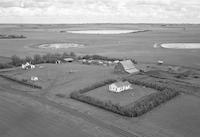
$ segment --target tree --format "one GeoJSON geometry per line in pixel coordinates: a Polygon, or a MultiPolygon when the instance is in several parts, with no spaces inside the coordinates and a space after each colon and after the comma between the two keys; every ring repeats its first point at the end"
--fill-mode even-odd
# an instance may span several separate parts
{"type": "Polygon", "coordinates": [[[33,60],[34,64],[44,63],[43,62],[43,61],[42,57],[38,54],[36,54],[35,56],[34,54],[34,59],[33,60]]]}
{"type": "Polygon", "coordinates": [[[25,62],[32,62],[33,61],[32,57],[28,56],[25,57],[25,62]]]}
{"type": "Polygon", "coordinates": [[[22,59],[19,59],[21,58],[16,55],[13,55],[11,58],[12,61],[12,65],[16,66],[20,66],[22,63],[23,62],[22,59]]]}

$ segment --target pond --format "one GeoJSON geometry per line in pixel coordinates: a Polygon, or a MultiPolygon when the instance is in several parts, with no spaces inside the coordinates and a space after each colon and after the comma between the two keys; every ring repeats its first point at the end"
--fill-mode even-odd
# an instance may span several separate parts
{"type": "Polygon", "coordinates": [[[86,34],[121,34],[130,33],[134,33],[143,31],[145,30],[75,30],[73,31],[66,31],[69,33],[86,34]]]}
{"type": "Polygon", "coordinates": [[[166,43],[159,45],[164,48],[175,49],[200,49],[200,43],[166,43]]]}
{"type": "Polygon", "coordinates": [[[74,48],[80,48],[85,46],[83,44],[69,43],[54,43],[52,44],[42,44],[38,46],[39,48],[46,49],[59,49],[74,48]]]}

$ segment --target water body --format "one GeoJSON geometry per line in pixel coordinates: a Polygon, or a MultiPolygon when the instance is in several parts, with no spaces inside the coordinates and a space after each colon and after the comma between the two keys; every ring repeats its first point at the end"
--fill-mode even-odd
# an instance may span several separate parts
{"type": "Polygon", "coordinates": [[[144,31],[145,30],[77,30],[73,31],[66,31],[69,33],[84,34],[119,34],[132,33],[144,31]]]}
{"type": "Polygon", "coordinates": [[[39,48],[46,49],[59,49],[74,48],[80,48],[85,46],[81,44],[71,43],[54,43],[52,44],[43,44],[38,46],[39,48]]]}
{"type": "Polygon", "coordinates": [[[175,49],[200,49],[200,43],[166,43],[159,45],[164,48],[175,49]]]}

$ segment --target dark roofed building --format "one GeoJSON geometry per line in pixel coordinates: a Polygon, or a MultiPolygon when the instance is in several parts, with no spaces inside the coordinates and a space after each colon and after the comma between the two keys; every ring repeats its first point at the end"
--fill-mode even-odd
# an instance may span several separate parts
{"type": "Polygon", "coordinates": [[[114,69],[115,72],[120,73],[129,73],[130,74],[139,72],[139,71],[135,66],[131,60],[125,60],[123,61],[119,61],[121,62],[117,63],[114,69]]]}

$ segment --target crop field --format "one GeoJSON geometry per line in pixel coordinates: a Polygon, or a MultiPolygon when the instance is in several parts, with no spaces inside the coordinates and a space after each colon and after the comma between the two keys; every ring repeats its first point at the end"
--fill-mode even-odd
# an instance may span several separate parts
{"type": "Polygon", "coordinates": [[[133,103],[141,98],[150,94],[153,93],[157,92],[157,91],[153,89],[140,86],[136,85],[132,85],[133,89],[121,92],[122,93],[115,93],[108,90],[108,85],[101,87],[93,90],[86,93],[85,94],[92,97],[102,101],[110,101],[114,104],[119,104],[121,106],[125,106],[130,104],[133,103]]]}

